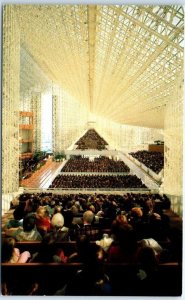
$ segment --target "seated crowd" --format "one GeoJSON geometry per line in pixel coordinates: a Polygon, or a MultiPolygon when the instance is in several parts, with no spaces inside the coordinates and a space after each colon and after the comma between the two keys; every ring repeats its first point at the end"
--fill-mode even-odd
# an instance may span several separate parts
{"type": "Polygon", "coordinates": [[[77,148],[78,149],[84,150],[87,149],[93,149],[102,150],[106,149],[106,145],[108,145],[106,141],[101,137],[100,137],[94,129],[90,129],[76,142],[77,148]]]}
{"type": "Polygon", "coordinates": [[[139,178],[135,175],[119,175],[115,176],[115,175],[110,176],[106,175],[58,175],[53,181],[51,185],[50,184],[50,188],[113,188],[111,189],[119,188],[146,188],[146,187],[139,178]]]}
{"type": "Polygon", "coordinates": [[[138,264],[140,270],[137,275],[138,280],[142,280],[152,275],[156,270],[159,263],[167,261],[181,261],[181,255],[180,250],[182,248],[180,235],[170,227],[168,216],[164,212],[170,208],[170,200],[165,196],[161,196],[157,194],[135,194],[131,193],[122,195],[87,194],[69,195],[41,194],[22,194],[16,204],[12,203],[12,208],[14,208],[13,217],[3,228],[4,234],[2,241],[2,262],[7,263],[15,263],[38,262],[46,263],[57,262],[62,264],[76,262],[81,262],[85,265],[68,284],[60,290],[56,291],[56,295],[112,295],[111,283],[106,275],[103,271],[102,263],[109,262],[118,263],[138,264]],[[41,246],[38,251],[30,254],[29,249],[21,253],[15,243],[19,241],[41,241],[41,246]],[[76,241],[76,250],[72,253],[66,254],[63,248],[57,246],[57,242],[76,241]],[[171,241],[171,246],[169,250],[165,249],[160,245],[160,241],[171,241]]]}
{"type": "Polygon", "coordinates": [[[128,153],[131,155],[136,159],[142,163],[147,167],[153,171],[158,174],[164,167],[164,154],[160,152],[150,151],[142,150],[144,151],[140,151],[128,153]]]}
{"type": "Polygon", "coordinates": [[[37,165],[37,160],[36,162],[34,158],[27,158],[22,160],[21,159],[21,164],[22,168],[21,173],[23,178],[30,173],[32,173],[35,169],[37,165]]]}
{"type": "Polygon", "coordinates": [[[62,170],[62,172],[129,172],[130,170],[126,164],[122,161],[114,161],[114,160],[104,156],[99,157],[94,159],[94,161],[90,161],[89,158],[83,158],[80,156],[76,156],[74,157],[69,159],[65,165],[62,170]]]}
{"type": "Polygon", "coordinates": [[[36,153],[34,156],[30,158],[26,158],[21,160],[21,165],[20,174],[19,174],[21,178],[19,179],[23,179],[28,176],[35,171],[39,163],[40,164],[44,164],[46,161],[47,156],[45,152],[39,152],[36,156],[36,153]]]}

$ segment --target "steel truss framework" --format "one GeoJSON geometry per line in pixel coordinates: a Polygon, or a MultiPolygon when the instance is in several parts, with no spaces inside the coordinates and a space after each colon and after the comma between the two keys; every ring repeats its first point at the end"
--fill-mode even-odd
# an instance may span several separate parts
{"type": "Polygon", "coordinates": [[[172,99],[176,76],[183,67],[183,63],[184,13],[182,6],[152,6],[102,5],[17,5],[16,10],[24,43],[24,47],[31,53],[35,60],[49,78],[58,83],[73,96],[84,104],[94,113],[120,123],[162,128],[163,126],[165,105],[172,99]]]}

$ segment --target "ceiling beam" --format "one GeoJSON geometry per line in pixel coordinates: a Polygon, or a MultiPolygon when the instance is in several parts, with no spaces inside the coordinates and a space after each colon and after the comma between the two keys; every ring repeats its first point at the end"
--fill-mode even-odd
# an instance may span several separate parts
{"type": "Polygon", "coordinates": [[[171,35],[167,36],[164,36],[159,33],[155,30],[149,27],[141,21],[138,20],[126,13],[120,8],[116,8],[115,10],[121,15],[122,15],[127,19],[128,19],[132,22],[143,28],[152,34],[156,36],[164,42],[165,42],[166,46],[169,45],[174,46],[172,47],[176,48],[181,51],[185,51],[182,49],[184,48],[179,45],[173,42],[173,40],[170,40],[176,38],[179,33],[178,34],[178,29],[177,29],[172,32],[172,37],[171,35]]]}
{"type": "Polygon", "coordinates": [[[93,98],[94,80],[94,76],[95,58],[95,51],[96,33],[96,22],[97,6],[95,5],[89,5],[88,8],[88,38],[89,56],[89,87],[90,105],[90,111],[93,112],[93,98]]]}
{"type": "Polygon", "coordinates": [[[143,6],[142,9],[143,10],[145,11],[155,18],[157,17],[157,19],[161,21],[161,22],[165,24],[169,27],[173,28],[173,29],[177,31],[175,32],[182,33],[183,35],[184,28],[182,27],[183,28],[178,28],[178,27],[172,24],[173,18],[174,17],[173,13],[174,12],[169,10],[168,13],[170,13],[171,16],[173,16],[171,19],[172,20],[168,21],[164,18],[163,18],[157,14],[152,11],[153,7],[149,7],[143,6]]]}

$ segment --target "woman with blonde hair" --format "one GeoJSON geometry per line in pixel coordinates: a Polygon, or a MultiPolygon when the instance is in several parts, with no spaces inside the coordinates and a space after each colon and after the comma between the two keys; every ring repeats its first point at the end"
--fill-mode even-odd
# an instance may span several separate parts
{"type": "Polygon", "coordinates": [[[41,234],[42,235],[43,235],[49,231],[50,231],[51,226],[51,222],[50,220],[48,211],[46,207],[44,206],[39,206],[36,211],[36,225],[37,229],[41,234]]]}

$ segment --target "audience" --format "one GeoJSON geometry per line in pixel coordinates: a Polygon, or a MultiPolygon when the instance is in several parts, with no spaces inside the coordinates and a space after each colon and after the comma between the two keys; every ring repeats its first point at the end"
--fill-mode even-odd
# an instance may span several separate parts
{"type": "Polygon", "coordinates": [[[19,174],[20,180],[23,179],[28,178],[36,169],[39,163],[42,164],[44,164],[46,162],[47,154],[44,152],[39,152],[39,153],[31,158],[25,158],[20,160],[21,164],[21,168],[19,174]]]}
{"type": "Polygon", "coordinates": [[[136,159],[142,163],[147,167],[153,171],[158,174],[164,167],[164,154],[160,152],[148,151],[144,150],[142,151],[138,151],[134,153],[135,152],[128,153],[131,155],[136,159]]]}
{"type": "Polygon", "coordinates": [[[83,158],[80,156],[76,156],[74,157],[69,159],[61,171],[64,172],[129,172],[130,170],[126,164],[122,161],[114,161],[114,160],[107,157],[102,156],[102,157],[95,158],[94,161],[90,161],[89,158],[83,158]]]}
{"type": "Polygon", "coordinates": [[[146,188],[146,187],[139,178],[135,175],[127,175],[123,176],[121,175],[116,176],[100,175],[68,175],[58,175],[54,180],[50,186],[50,188],[110,188],[114,189],[119,188],[146,188]]]}
{"type": "MultiPolygon", "coordinates": [[[[167,217],[164,212],[171,206],[168,197],[149,193],[143,194],[137,193],[117,194],[113,195],[99,194],[60,194],[45,193],[25,194],[19,196],[19,201],[17,201],[16,211],[20,212],[24,211],[23,228],[19,227],[14,227],[6,229],[5,234],[16,238],[9,241],[9,246],[3,246],[6,242],[7,237],[3,239],[2,250],[2,262],[24,262],[28,261],[33,262],[47,263],[56,262],[65,264],[67,262],[82,262],[83,266],[77,273],[62,289],[57,291],[55,295],[112,295],[111,283],[103,271],[103,262],[118,263],[123,263],[135,265],[137,270],[136,279],[139,282],[137,288],[148,283],[152,284],[152,278],[155,278],[158,270],[158,264],[162,261],[173,261],[173,259],[180,261],[180,253],[177,249],[181,243],[176,243],[177,239],[177,233],[169,226],[167,217]],[[15,249],[15,241],[27,241],[42,240],[41,245],[37,252],[31,255],[22,253],[15,249]],[[67,252],[67,256],[62,246],[57,243],[62,241],[76,241],[76,251],[72,253],[67,252]],[[170,247],[167,258],[164,257],[165,251],[160,245],[160,241],[175,243],[170,247]],[[35,225],[39,219],[38,228],[46,222],[48,226],[43,232],[41,237],[35,225]],[[73,223],[73,220],[78,218],[80,222],[73,223]],[[41,219],[46,217],[46,221],[41,219]]],[[[128,283],[133,281],[128,276],[128,283]]]]}
{"type": "Polygon", "coordinates": [[[76,144],[77,145],[77,149],[85,150],[86,149],[93,149],[102,150],[106,149],[107,143],[102,137],[100,137],[94,129],[90,129],[85,133],[83,137],[80,138],[76,144]]]}
{"type": "Polygon", "coordinates": [[[121,195],[91,194],[62,194],[64,195],[54,194],[37,193],[35,194],[26,194],[20,195],[19,202],[15,210],[22,211],[29,198],[29,203],[33,203],[37,202],[37,211],[35,205],[30,205],[30,209],[24,212],[23,227],[12,227],[5,230],[5,235],[13,236],[22,240],[42,239],[38,231],[42,228],[47,230],[43,230],[42,235],[44,236],[47,232],[59,235],[61,240],[62,238],[75,240],[77,228],[81,229],[83,231],[84,224],[83,215],[86,211],[93,216],[91,226],[102,228],[109,228],[114,220],[119,218],[120,223],[123,219],[133,226],[137,233],[138,239],[147,238],[153,238],[157,240],[165,240],[167,237],[170,229],[169,226],[169,219],[165,212],[170,206],[169,200],[165,195],[161,196],[157,194],[139,194],[129,193],[121,195]],[[40,212],[44,213],[44,219],[40,218],[40,212]],[[52,206],[50,214],[48,212],[52,206]]]}
{"type": "MultiPolygon", "coordinates": [[[[158,242],[163,241],[172,243],[169,259],[181,261],[182,255],[182,235],[169,226],[169,218],[165,213],[170,207],[170,202],[167,197],[149,193],[143,194],[139,193],[111,194],[66,194],[38,193],[32,194],[24,193],[14,202],[12,201],[11,206],[14,210],[12,219],[7,222],[3,228],[5,236],[2,240],[2,263],[24,263],[28,262],[49,263],[71,263],[82,262],[82,266],[77,272],[55,295],[88,296],[108,296],[113,294],[111,283],[103,268],[103,262],[135,265],[138,271],[133,282],[129,275],[124,284],[138,282],[137,290],[146,284],[152,290],[153,279],[157,276],[158,266],[162,259],[163,249],[158,242]],[[27,250],[21,253],[15,246],[17,241],[41,241],[39,250],[31,255],[27,250]],[[76,248],[74,252],[66,255],[65,250],[57,244],[64,241],[76,243],[76,248]]],[[[68,175],[59,174],[53,181],[49,188],[86,189],[96,189],[100,188],[107,189],[133,189],[147,188],[137,176],[133,175],[68,175]]],[[[92,161],[81,156],[75,156],[69,159],[61,171],[66,172],[86,172],[129,173],[131,169],[122,161],[116,161],[104,156],[97,157],[92,161]]],[[[164,155],[158,152],[144,151],[129,154],[158,174],[162,169],[164,164],[164,155]]],[[[108,144],[94,129],[90,129],[85,134],[76,144],[79,150],[91,149],[104,150],[108,144]]],[[[24,160],[23,175],[33,171],[37,165],[34,159],[24,160]]],[[[38,283],[33,282],[33,287],[31,283],[24,289],[28,295],[37,294],[39,289],[38,283]]],[[[2,287],[5,296],[9,293],[5,282],[2,287]]]]}

